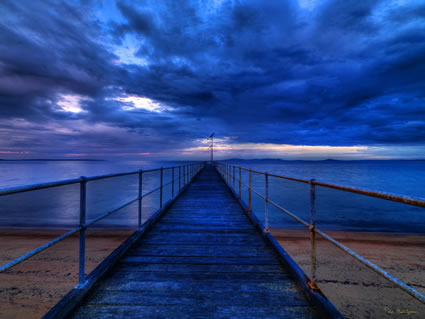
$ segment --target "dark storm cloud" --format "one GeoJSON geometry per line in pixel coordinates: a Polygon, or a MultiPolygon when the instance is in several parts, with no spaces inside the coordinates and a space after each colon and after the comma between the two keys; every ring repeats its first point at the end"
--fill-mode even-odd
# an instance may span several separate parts
{"type": "Polygon", "coordinates": [[[45,115],[50,112],[50,102],[56,100],[56,94],[60,92],[87,95],[94,95],[109,81],[108,77],[113,73],[110,65],[111,55],[104,47],[97,42],[97,27],[92,24],[82,11],[65,2],[37,1],[1,1],[0,9],[3,13],[0,25],[0,111],[2,117],[28,117],[45,115]]]}
{"type": "MultiPolygon", "coordinates": [[[[141,2],[117,1],[113,10],[96,2],[3,1],[0,5],[4,18],[0,23],[0,115],[2,119],[24,119],[28,121],[45,121],[69,126],[68,120],[82,121],[88,125],[106,125],[126,132],[132,142],[139,137],[153,150],[190,146],[194,139],[206,136],[213,130],[223,136],[233,136],[235,142],[257,142],[324,145],[424,144],[425,108],[425,4],[413,1],[400,5],[390,1],[318,1],[314,7],[302,8],[297,1],[183,1],[166,0],[141,2]],[[171,108],[163,112],[151,112],[141,109],[126,109],[115,99],[123,96],[138,96],[147,97],[171,108]],[[58,111],[58,102],[62,94],[85,96],[80,102],[83,112],[74,114],[58,111]],[[136,58],[129,62],[122,61],[118,48],[126,47],[130,43],[134,46],[136,58]],[[137,65],[136,57],[145,63],[137,65]],[[105,12],[100,19],[97,12],[105,12]],[[147,142],[147,136],[156,142],[147,142]]],[[[90,135],[87,130],[72,137],[79,143],[95,140],[106,145],[125,140],[125,135],[114,137],[117,132],[90,135]]]]}
{"type": "MultiPolygon", "coordinates": [[[[386,95],[402,94],[423,100],[425,77],[425,45],[422,10],[422,6],[413,4],[401,8],[384,1],[327,1],[320,5],[311,13],[302,12],[295,2],[269,1],[245,1],[228,3],[209,16],[205,16],[205,8],[190,1],[176,7],[170,0],[157,6],[150,4],[131,10],[130,4],[122,1],[119,7],[127,22],[117,27],[120,37],[130,34],[137,35],[141,42],[138,54],[150,62],[149,68],[138,68],[132,73],[129,87],[133,92],[152,97],[173,105],[184,107],[183,111],[199,117],[211,117],[221,119],[225,130],[230,130],[243,141],[252,141],[252,134],[243,128],[256,124],[260,128],[258,140],[286,143],[345,145],[379,143],[424,143],[425,135],[413,133],[408,122],[412,117],[405,117],[404,123],[393,126],[389,103],[384,110],[377,109],[366,117],[347,116],[353,110],[361,109],[386,95]],[[311,128],[308,121],[322,124],[319,131],[311,128]],[[281,133],[276,136],[273,130],[279,128],[281,133]],[[379,134],[372,131],[377,127],[381,130],[379,134]],[[404,20],[402,12],[411,18],[404,20]],[[291,130],[290,138],[285,129],[291,130]],[[376,122],[382,120],[378,127],[376,122]]],[[[422,114],[423,104],[416,104],[412,113],[422,114]]],[[[409,105],[402,102],[402,107],[409,113],[409,105]]]]}

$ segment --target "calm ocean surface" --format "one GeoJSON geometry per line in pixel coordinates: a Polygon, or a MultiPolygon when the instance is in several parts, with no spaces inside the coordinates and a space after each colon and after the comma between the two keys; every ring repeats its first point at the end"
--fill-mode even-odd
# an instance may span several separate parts
{"type": "MultiPolygon", "coordinates": [[[[361,161],[335,162],[287,162],[276,164],[253,162],[234,163],[245,167],[277,174],[308,179],[314,178],[320,181],[406,195],[416,197],[425,198],[425,161],[361,161]]],[[[318,226],[324,229],[339,230],[408,232],[425,233],[425,209],[410,206],[341,191],[317,187],[316,194],[318,226]]],[[[56,188],[0,197],[0,226],[29,227],[70,227],[78,224],[79,210],[79,185],[70,185],[56,188]]],[[[137,161],[117,162],[113,161],[95,162],[22,162],[0,161],[0,188],[24,185],[78,177],[83,175],[89,176],[135,170],[178,165],[183,163],[137,161]]],[[[137,193],[138,179],[136,175],[91,182],[87,185],[88,199],[87,207],[88,221],[136,197],[137,193]]],[[[280,205],[303,218],[309,221],[309,186],[305,184],[270,178],[270,198],[280,205]]],[[[137,203],[107,218],[97,226],[104,227],[134,227],[137,222],[137,203]]],[[[270,206],[269,211],[270,227],[280,227],[299,228],[299,225],[281,212],[270,206]]],[[[157,191],[143,200],[143,214],[146,219],[158,208],[159,196],[157,191]]],[[[144,176],[143,188],[144,193],[158,186],[158,173],[150,173],[144,176]]],[[[253,194],[253,209],[259,218],[263,220],[264,202],[253,194]]],[[[253,175],[253,187],[264,194],[264,176],[253,175]]],[[[165,201],[171,197],[171,185],[164,190],[165,201]]],[[[171,181],[171,171],[166,171],[163,182],[171,181]]],[[[247,201],[247,192],[243,190],[243,199],[247,201]]],[[[243,174],[242,179],[247,181],[247,174],[243,174]]]]}

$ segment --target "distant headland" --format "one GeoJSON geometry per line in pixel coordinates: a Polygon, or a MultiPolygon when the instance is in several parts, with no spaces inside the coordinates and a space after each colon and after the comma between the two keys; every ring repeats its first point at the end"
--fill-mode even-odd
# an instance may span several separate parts
{"type": "Polygon", "coordinates": [[[248,163],[271,164],[292,163],[312,163],[310,162],[319,163],[339,163],[360,162],[380,162],[403,161],[425,161],[425,159],[358,159],[354,160],[338,159],[310,160],[296,160],[274,159],[251,159],[231,158],[233,159],[220,160],[220,162],[229,162],[233,163],[237,162],[248,163]]]}
{"type": "Polygon", "coordinates": [[[100,161],[106,161],[102,159],[0,159],[0,161],[16,161],[20,162],[35,161],[41,161],[46,162],[53,161],[57,161],[61,162],[62,161],[66,162],[85,161],[97,162],[100,161]]]}

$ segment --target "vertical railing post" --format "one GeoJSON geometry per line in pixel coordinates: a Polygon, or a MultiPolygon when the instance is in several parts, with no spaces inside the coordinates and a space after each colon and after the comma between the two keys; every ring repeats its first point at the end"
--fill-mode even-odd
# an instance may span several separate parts
{"type": "Polygon", "coordinates": [[[161,168],[160,171],[160,209],[162,209],[163,199],[163,168],[161,168]]]}
{"type": "Polygon", "coordinates": [[[174,167],[172,167],[172,198],[174,198],[174,167]]]}
{"type": "Polygon", "coordinates": [[[226,165],[226,183],[229,184],[229,165],[226,165]]]}
{"type": "Polygon", "coordinates": [[[251,193],[252,186],[252,171],[253,170],[249,169],[249,186],[248,191],[249,189],[248,196],[248,212],[251,212],[252,210],[251,202],[252,198],[252,191],[251,193]]]}
{"type": "Polygon", "coordinates": [[[241,167],[239,167],[239,194],[238,199],[241,200],[241,188],[242,184],[241,177],[241,167]]]}
{"type": "Polygon", "coordinates": [[[233,168],[233,189],[236,193],[236,186],[235,184],[236,178],[235,174],[236,176],[235,171],[236,167],[234,165],[233,168]]]}
{"type": "Polygon", "coordinates": [[[316,218],[315,197],[315,188],[314,179],[310,179],[310,224],[311,246],[311,271],[312,281],[315,282],[316,280],[316,233],[315,229],[316,225],[316,218]]]}
{"type": "Polygon", "coordinates": [[[225,180],[227,184],[228,182],[228,166],[226,163],[225,170],[225,180]]]}
{"type": "Polygon", "coordinates": [[[81,227],[80,234],[79,260],[79,285],[83,285],[85,281],[85,252],[86,230],[86,190],[87,178],[82,175],[80,185],[80,219],[79,226],[81,227]]]}
{"type": "Polygon", "coordinates": [[[269,188],[269,181],[268,174],[266,171],[265,176],[265,214],[264,216],[265,224],[264,232],[269,232],[269,228],[268,213],[268,206],[269,188]]]}
{"type": "Polygon", "coordinates": [[[179,166],[179,179],[178,177],[179,183],[179,194],[181,190],[181,166],[179,166]]]}
{"type": "Polygon", "coordinates": [[[138,229],[140,229],[142,225],[142,190],[143,174],[143,170],[139,170],[138,177],[139,186],[138,191],[138,229]]]}

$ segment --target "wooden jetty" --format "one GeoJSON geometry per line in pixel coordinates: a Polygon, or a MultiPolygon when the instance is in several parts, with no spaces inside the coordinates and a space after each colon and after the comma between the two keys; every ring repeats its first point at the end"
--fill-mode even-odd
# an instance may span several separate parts
{"type": "Polygon", "coordinates": [[[46,317],[56,317],[59,308],[73,307],[67,313],[70,318],[303,318],[335,317],[339,315],[328,300],[318,292],[306,291],[300,269],[293,269],[294,265],[284,251],[271,243],[248,215],[222,180],[213,166],[206,166],[176,201],[170,205],[146,231],[130,245],[124,254],[108,261],[112,266],[99,277],[85,296],[77,302],[70,302],[73,298],[69,298],[59,303],[46,317]]]}

